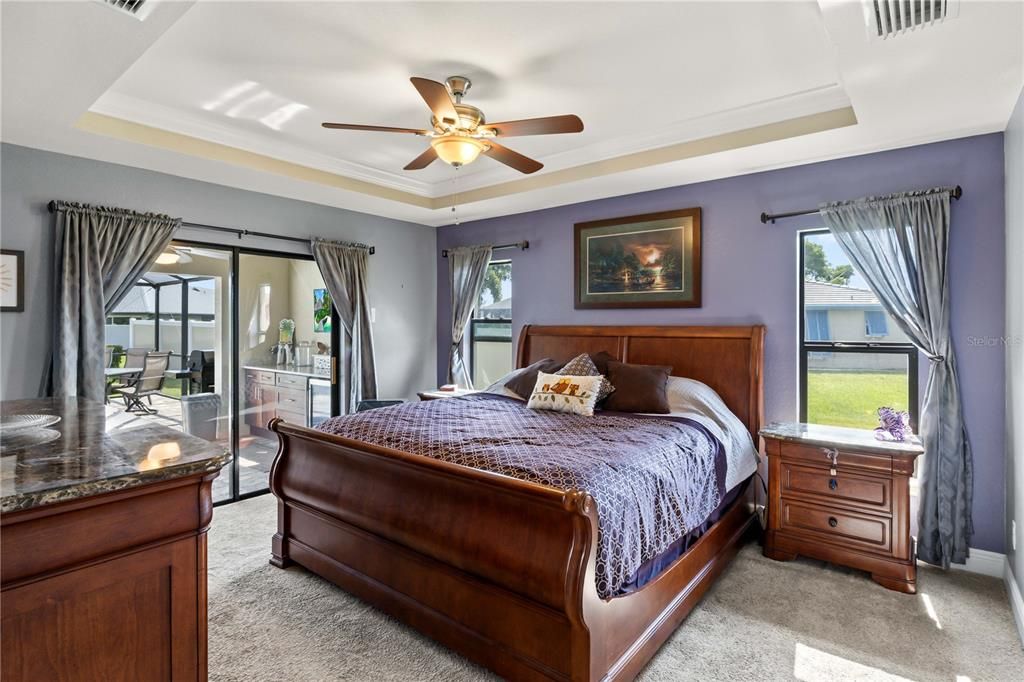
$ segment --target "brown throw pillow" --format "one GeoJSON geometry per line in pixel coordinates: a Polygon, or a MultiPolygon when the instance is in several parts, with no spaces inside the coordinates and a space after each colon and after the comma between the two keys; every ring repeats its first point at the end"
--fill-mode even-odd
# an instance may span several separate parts
{"type": "Polygon", "coordinates": [[[608,379],[616,389],[603,404],[603,409],[624,412],[666,414],[671,412],[666,391],[667,381],[672,367],[621,363],[613,360],[608,363],[608,379]]]}
{"type": "Polygon", "coordinates": [[[544,358],[528,366],[515,377],[506,383],[505,387],[525,400],[529,400],[536,384],[540,372],[554,374],[562,368],[565,363],[549,358],[544,358]]]}
{"type": "Polygon", "coordinates": [[[608,362],[616,360],[616,357],[605,351],[602,351],[596,354],[591,354],[591,358],[595,366],[600,374],[607,376],[608,370],[608,362]]]}

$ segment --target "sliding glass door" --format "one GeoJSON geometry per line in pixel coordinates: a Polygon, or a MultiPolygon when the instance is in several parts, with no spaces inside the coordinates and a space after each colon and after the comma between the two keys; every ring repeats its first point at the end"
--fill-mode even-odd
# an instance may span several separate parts
{"type": "Polygon", "coordinates": [[[277,451],[277,436],[266,428],[273,418],[310,427],[339,412],[339,389],[335,358],[339,349],[339,322],[316,263],[309,256],[291,256],[175,240],[106,320],[107,429],[113,431],[158,424],[218,443],[235,456],[213,483],[214,503],[225,503],[268,491],[269,471],[277,451]]]}
{"type": "MultiPolygon", "coordinates": [[[[232,350],[233,249],[174,241],[105,320],[105,373],[107,377],[106,423],[108,431],[120,431],[154,425],[180,430],[232,450],[234,440],[232,350]]],[[[234,497],[233,479],[227,468],[214,482],[214,501],[224,501],[234,497]]]]}

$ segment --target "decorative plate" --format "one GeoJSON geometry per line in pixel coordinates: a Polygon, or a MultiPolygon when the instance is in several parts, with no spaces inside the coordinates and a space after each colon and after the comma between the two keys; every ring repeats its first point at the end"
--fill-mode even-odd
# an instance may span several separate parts
{"type": "Polygon", "coordinates": [[[29,448],[53,442],[61,437],[61,433],[57,430],[44,428],[24,429],[11,433],[5,430],[0,436],[0,453],[5,455],[29,448]]]}
{"type": "Polygon", "coordinates": [[[21,431],[26,429],[41,428],[48,427],[60,421],[61,417],[57,415],[39,414],[5,414],[0,416],[0,432],[7,434],[21,431]]]}

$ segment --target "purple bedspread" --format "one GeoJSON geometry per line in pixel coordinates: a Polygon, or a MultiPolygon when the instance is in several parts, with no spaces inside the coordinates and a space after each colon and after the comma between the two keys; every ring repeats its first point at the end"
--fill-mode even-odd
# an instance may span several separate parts
{"type": "Polygon", "coordinates": [[[596,564],[598,593],[603,599],[622,593],[636,578],[639,569],[703,523],[718,506],[724,494],[725,460],[722,444],[697,422],[683,418],[644,417],[625,413],[599,412],[593,417],[529,409],[521,402],[495,395],[479,394],[470,396],[405,404],[329,419],[317,427],[324,432],[561,489],[586,491],[595,499],[599,522],[596,564]]]}

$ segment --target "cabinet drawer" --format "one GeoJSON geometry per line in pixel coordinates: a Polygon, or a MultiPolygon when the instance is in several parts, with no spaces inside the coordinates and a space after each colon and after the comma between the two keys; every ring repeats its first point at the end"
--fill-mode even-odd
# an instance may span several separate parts
{"type": "Polygon", "coordinates": [[[250,383],[255,383],[273,385],[275,384],[275,372],[270,371],[250,370],[246,370],[245,375],[246,381],[250,383]]]}
{"type": "Polygon", "coordinates": [[[834,477],[827,469],[803,466],[783,460],[781,464],[781,493],[785,496],[811,495],[829,499],[834,506],[846,503],[869,506],[873,511],[891,512],[892,507],[891,494],[892,480],[888,479],[866,477],[848,473],[848,470],[838,470],[834,477]]]}
{"type": "Polygon", "coordinates": [[[277,388],[277,408],[278,412],[284,411],[304,415],[306,411],[306,392],[292,389],[282,388],[277,388]]]}
{"type": "MultiPolygon", "coordinates": [[[[850,470],[860,470],[866,473],[875,473],[887,476],[892,474],[892,461],[891,456],[854,452],[838,449],[837,469],[840,473],[850,470]]],[[[788,442],[780,442],[780,453],[783,460],[826,469],[830,467],[830,460],[826,453],[830,448],[819,446],[788,442]]]]}
{"type": "Polygon", "coordinates": [[[835,543],[887,554],[891,552],[891,519],[874,516],[796,501],[782,498],[781,531],[817,537],[835,543]]]}
{"type": "Polygon", "coordinates": [[[276,373],[276,386],[305,390],[307,381],[306,377],[283,373],[276,373]]]}
{"type": "Polygon", "coordinates": [[[302,426],[306,426],[306,418],[305,414],[288,411],[286,410],[278,409],[277,413],[277,417],[291,424],[302,426]]]}

